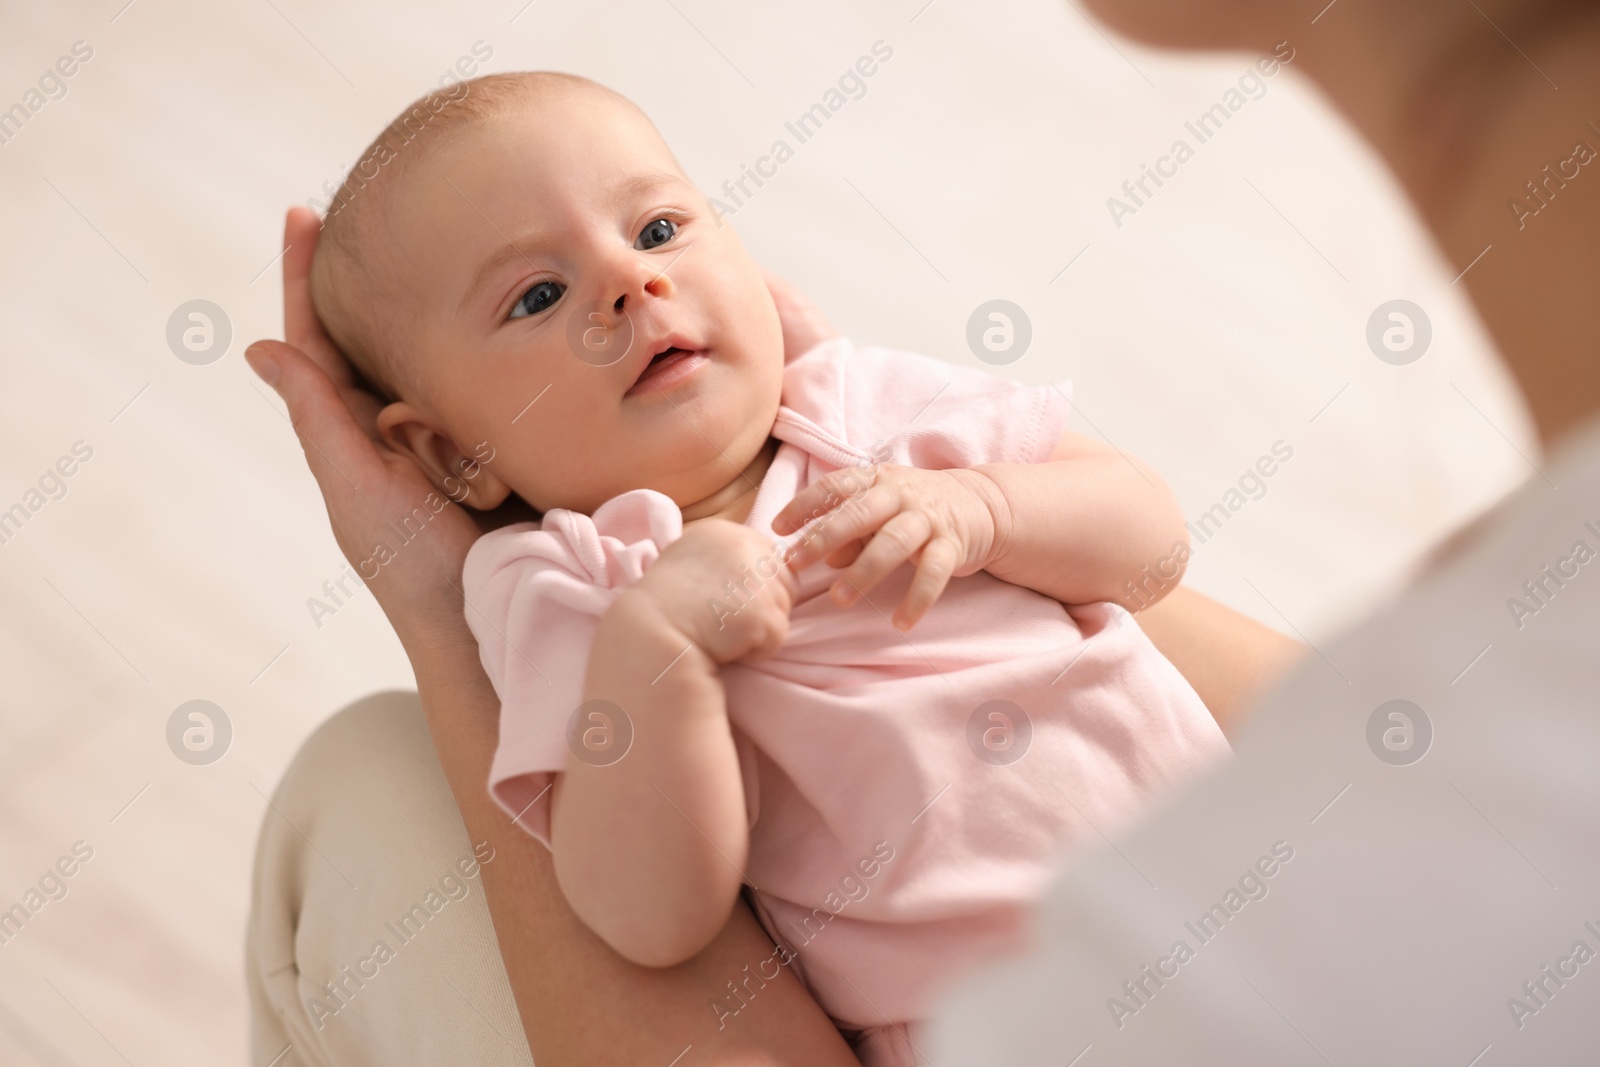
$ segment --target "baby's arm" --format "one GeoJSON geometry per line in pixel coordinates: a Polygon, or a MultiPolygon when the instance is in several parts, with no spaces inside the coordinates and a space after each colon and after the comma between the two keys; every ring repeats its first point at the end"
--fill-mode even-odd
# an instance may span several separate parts
{"type": "Polygon", "coordinates": [[[1070,604],[1115,601],[1134,613],[1162,599],[1181,580],[1190,551],[1186,525],[1177,501],[1160,476],[1141,461],[1100,442],[1070,432],[1061,438],[1048,461],[1036,464],[985,464],[970,468],[972,486],[984,498],[995,521],[995,542],[985,569],[996,576],[1070,604]]]}
{"type": "Polygon", "coordinates": [[[774,652],[786,633],[793,581],[782,569],[736,615],[707,606],[743,561],[754,561],[765,543],[755,531],[731,522],[711,520],[693,526],[658,558],[642,580],[621,594],[601,620],[589,655],[584,700],[608,700],[623,710],[632,729],[632,745],[616,763],[599,767],[573,757],[552,788],[551,835],[556,877],[575,913],[622,956],[645,966],[671,966],[694,956],[724,928],[737,897],[748,852],[748,827],[739,765],[728,723],[718,664],[774,652]]]}

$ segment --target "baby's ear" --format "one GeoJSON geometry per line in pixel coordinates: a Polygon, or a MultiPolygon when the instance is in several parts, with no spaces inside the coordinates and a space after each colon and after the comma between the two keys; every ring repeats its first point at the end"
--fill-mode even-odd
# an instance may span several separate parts
{"type": "Polygon", "coordinates": [[[384,442],[396,452],[413,460],[437,489],[454,502],[482,511],[494,510],[511,496],[511,488],[492,471],[487,461],[478,457],[494,455],[485,442],[469,451],[464,450],[449,436],[435,427],[416,409],[404,401],[390,403],[378,413],[377,428],[384,442]]]}

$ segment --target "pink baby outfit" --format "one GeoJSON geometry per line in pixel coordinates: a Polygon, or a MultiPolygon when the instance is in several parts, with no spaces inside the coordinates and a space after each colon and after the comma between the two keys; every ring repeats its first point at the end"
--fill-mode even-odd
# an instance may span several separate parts
{"type": "MultiPolygon", "coordinates": [[[[1124,824],[1175,783],[1227,750],[1220,732],[1197,695],[1122,609],[1108,603],[1074,608],[982,572],[955,580],[914,629],[903,635],[888,622],[912,575],[905,566],[854,605],[840,608],[825,593],[839,572],[820,563],[804,572],[785,645],[766,662],[722,668],[729,717],[740,754],[750,829],[749,898],[781,953],[733,983],[719,1015],[727,1022],[783,964],[795,970],[824,1009],[852,1038],[868,1067],[916,1063],[917,1019],[956,972],[1018,946],[1027,912],[1067,850],[1124,824]]],[[[568,765],[568,722],[579,705],[589,646],[600,614],[683,531],[680,511],[665,494],[639,489],[611,499],[590,516],[563,510],[485,535],[470,550],[465,569],[468,617],[503,708],[490,788],[497,801],[547,846],[550,776],[568,765]]],[[[773,436],[781,442],[746,523],[770,536],[772,517],[804,486],[834,469],[877,461],[933,469],[1046,461],[1064,429],[1069,402],[1056,386],[1030,387],[984,372],[838,338],[788,361],[773,436]]]]}

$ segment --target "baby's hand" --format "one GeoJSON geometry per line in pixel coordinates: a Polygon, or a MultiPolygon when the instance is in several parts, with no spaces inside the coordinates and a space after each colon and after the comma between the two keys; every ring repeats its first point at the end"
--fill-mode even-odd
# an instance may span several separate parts
{"type": "Polygon", "coordinates": [[[849,605],[906,561],[916,564],[915,577],[891,620],[900,631],[910,629],[941,595],[950,577],[967,576],[987,567],[1003,543],[1010,523],[1004,498],[991,479],[973,470],[928,470],[887,464],[876,466],[874,479],[862,489],[862,470],[848,467],[828,474],[800,492],[773,520],[773,531],[781,536],[799,529],[814,515],[821,515],[809,538],[800,545],[788,564],[798,570],[824,559],[832,567],[849,567],[830,589],[835,603],[849,605]]]}
{"type": "Polygon", "coordinates": [[[787,637],[790,615],[798,585],[794,576],[783,566],[771,540],[747,526],[723,519],[707,519],[690,525],[679,539],[666,548],[633,589],[649,598],[667,622],[718,664],[741,660],[757,660],[773,654],[787,637]]]}

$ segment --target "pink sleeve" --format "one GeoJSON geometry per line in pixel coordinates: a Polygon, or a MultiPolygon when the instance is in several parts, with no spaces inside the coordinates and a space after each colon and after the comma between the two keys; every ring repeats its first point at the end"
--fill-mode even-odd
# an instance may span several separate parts
{"type": "MultiPolygon", "coordinates": [[[[520,826],[549,847],[549,806],[547,792],[553,775],[566,767],[566,721],[581,699],[583,673],[599,612],[585,603],[585,583],[576,573],[565,545],[552,533],[523,525],[490,532],[472,546],[463,575],[468,623],[478,641],[481,662],[501,701],[499,740],[488,785],[492,796],[520,826]]],[[[589,594],[603,592],[590,586],[589,594]]]]}
{"type": "Polygon", "coordinates": [[[984,463],[1032,463],[1046,461],[1064,432],[1070,408],[1070,381],[1030,387],[1000,374],[876,346],[857,346],[844,337],[810,350],[786,366],[784,404],[799,424],[811,423],[867,454],[880,439],[889,443],[889,461],[926,469],[964,468],[984,463]]]}
{"type": "Polygon", "coordinates": [[[582,698],[588,656],[598,622],[622,588],[638,579],[666,545],[681,535],[681,514],[669,498],[650,490],[636,490],[606,503],[591,517],[557,508],[546,515],[541,526],[520,524],[485,534],[470,549],[463,572],[467,620],[479,646],[481,662],[500,699],[500,734],[488,785],[492,798],[524,829],[550,847],[548,790],[555,775],[567,767],[569,729],[582,698]]]}

